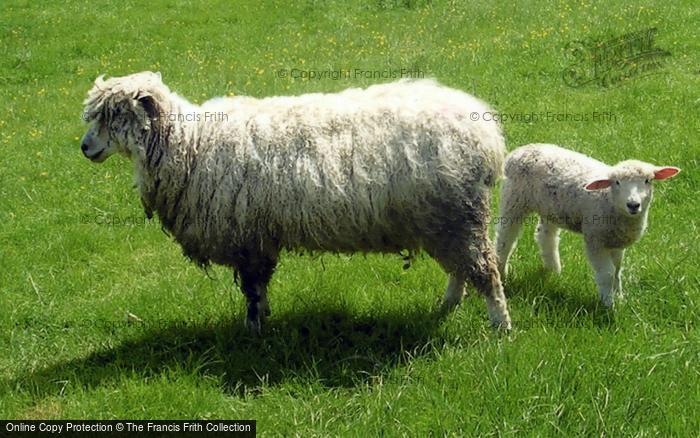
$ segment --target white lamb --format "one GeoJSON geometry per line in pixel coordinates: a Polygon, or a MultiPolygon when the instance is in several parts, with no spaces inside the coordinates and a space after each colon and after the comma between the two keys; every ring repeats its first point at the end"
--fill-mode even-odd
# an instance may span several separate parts
{"type": "Polygon", "coordinates": [[[345,252],[395,252],[425,249],[450,276],[444,302],[450,308],[460,302],[467,279],[485,296],[493,325],[507,329],[511,325],[498,271],[496,256],[488,237],[490,191],[501,174],[506,147],[496,122],[470,120],[469,113],[490,111],[484,103],[465,93],[428,81],[403,81],[333,94],[313,94],[291,97],[213,99],[199,107],[172,93],[157,74],[145,72],[123,77],[97,80],[86,101],[85,118],[91,125],[80,145],[86,158],[100,163],[116,152],[131,158],[146,215],[156,214],[190,258],[201,265],[216,263],[229,266],[237,273],[248,302],[247,324],[254,331],[260,331],[261,319],[269,313],[266,290],[282,249],[345,252]]]}
{"type": "Polygon", "coordinates": [[[625,248],[640,239],[647,225],[647,217],[653,194],[652,180],[662,180],[675,176],[680,170],[675,167],[661,167],[635,160],[623,161],[612,167],[582,154],[553,145],[534,144],[520,147],[507,156],[505,166],[505,179],[501,190],[500,213],[497,230],[497,252],[499,260],[499,270],[505,279],[509,259],[524,221],[528,214],[536,212],[540,217],[535,235],[545,267],[559,273],[561,269],[558,248],[560,227],[583,234],[587,257],[595,272],[595,279],[602,302],[605,306],[612,307],[614,295],[622,297],[621,266],[625,248]]]}

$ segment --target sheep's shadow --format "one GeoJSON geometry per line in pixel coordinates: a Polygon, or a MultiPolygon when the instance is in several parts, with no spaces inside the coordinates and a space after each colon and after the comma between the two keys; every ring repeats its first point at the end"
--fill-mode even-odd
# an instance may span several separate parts
{"type": "Polygon", "coordinates": [[[569,321],[567,325],[575,324],[583,326],[591,323],[599,328],[608,328],[616,326],[614,312],[604,307],[600,302],[597,295],[581,290],[565,290],[555,274],[541,267],[515,276],[510,276],[505,283],[504,287],[507,298],[516,298],[532,303],[531,308],[535,316],[540,316],[550,321],[561,321],[564,313],[564,319],[569,321]]]}
{"type": "Polygon", "coordinates": [[[210,324],[185,325],[176,323],[151,329],[143,325],[139,334],[115,347],[93,353],[86,357],[60,363],[19,377],[8,383],[13,387],[28,388],[35,397],[58,395],[66,383],[91,388],[117,381],[120,377],[134,373],[145,380],[168,370],[178,370],[186,375],[195,374],[217,379],[225,392],[233,394],[254,393],[264,384],[278,384],[291,379],[310,379],[330,387],[351,387],[383,374],[414,357],[426,354],[444,340],[435,334],[445,314],[439,310],[416,309],[396,314],[357,317],[344,311],[317,311],[310,313],[281,315],[268,321],[261,336],[250,335],[239,319],[210,324]]]}

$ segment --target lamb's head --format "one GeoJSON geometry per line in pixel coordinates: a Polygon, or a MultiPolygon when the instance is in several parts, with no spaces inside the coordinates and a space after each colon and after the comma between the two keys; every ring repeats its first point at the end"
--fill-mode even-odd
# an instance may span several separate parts
{"type": "Polygon", "coordinates": [[[84,103],[85,107],[83,118],[89,125],[89,129],[82,139],[81,148],[84,155],[94,162],[102,162],[117,152],[129,157],[138,156],[139,149],[143,147],[150,133],[157,129],[162,115],[167,111],[166,107],[170,90],[162,83],[160,73],[142,72],[127,76],[111,78],[106,80],[101,76],[97,78],[84,103]]]}
{"type": "Polygon", "coordinates": [[[653,190],[652,181],[657,180],[663,180],[674,176],[681,170],[675,167],[665,166],[661,167],[635,160],[628,160],[619,163],[613,167],[604,178],[595,179],[585,185],[585,189],[589,191],[610,189],[612,202],[617,210],[629,216],[636,216],[646,212],[653,198],[653,190]]]}

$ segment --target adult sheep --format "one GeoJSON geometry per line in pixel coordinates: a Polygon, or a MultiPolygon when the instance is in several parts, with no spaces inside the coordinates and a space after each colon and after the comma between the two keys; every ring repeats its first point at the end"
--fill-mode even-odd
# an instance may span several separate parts
{"type": "Polygon", "coordinates": [[[397,82],[337,93],[256,99],[248,97],[216,99],[197,107],[168,89],[157,73],[145,72],[104,80],[98,77],[85,102],[84,118],[91,124],[80,145],[85,157],[100,163],[117,151],[133,160],[136,183],[148,218],[156,212],[163,226],[181,244],[184,254],[202,266],[213,262],[231,267],[240,278],[241,288],[247,299],[247,326],[259,333],[262,317],[268,316],[267,287],[282,249],[343,252],[395,252],[424,249],[450,274],[443,304],[450,309],[460,302],[467,279],[485,296],[491,321],[495,327],[511,327],[494,251],[488,237],[490,190],[501,173],[505,152],[504,141],[496,122],[470,121],[470,114],[490,111],[486,105],[474,97],[427,80],[397,82]]]}

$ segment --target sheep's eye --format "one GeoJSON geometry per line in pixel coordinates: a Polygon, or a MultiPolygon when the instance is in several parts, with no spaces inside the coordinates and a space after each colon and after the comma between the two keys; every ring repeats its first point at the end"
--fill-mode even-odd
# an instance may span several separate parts
{"type": "Polygon", "coordinates": [[[620,185],[620,181],[618,180],[615,181],[616,185],[620,186],[618,185],[620,185]]]}
{"type": "Polygon", "coordinates": [[[645,181],[645,184],[649,184],[650,182],[651,181],[647,178],[645,181]]]}

